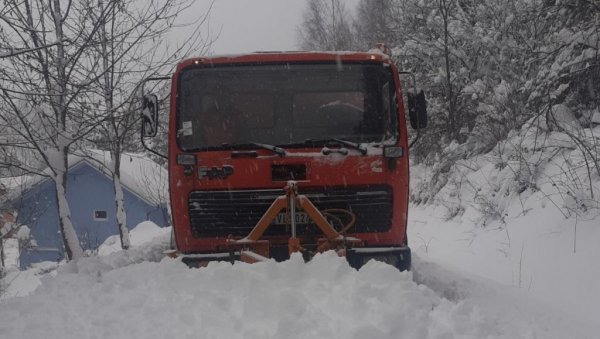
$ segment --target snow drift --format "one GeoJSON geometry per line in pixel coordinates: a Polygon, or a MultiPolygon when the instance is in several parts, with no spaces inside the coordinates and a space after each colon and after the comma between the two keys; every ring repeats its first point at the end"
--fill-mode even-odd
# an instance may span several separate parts
{"type": "MultiPolygon", "coordinates": [[[[144,258],[155,260],[168,243],[168,235],[163,234],[128,251],[118,251],[105,256],[85,258],[61,267],[55,277],[47,276],[40,287],[29,297],[5,300],[0,308],[0,336],[6,338],[308,338],[322,337],[341,338],[584,338],[586,332],[559,316],[546,314],[542,305],[490,283],[459,278],[435,265],[417,261],[415,272],[400,272],[388,265],[372,261],[358,271],[349,267],[344,259],[330,253],[316,256],[313,261],[305,264],[299,254],[284,263],[267,262],[250,265],[246,264],[212,263],[206,268],[190,269],[176,259],[164,259],[159,262],[140,261],[144,258]]],[[[145,233],[152,232],[152,227],[144,227],[145,233]]]]}

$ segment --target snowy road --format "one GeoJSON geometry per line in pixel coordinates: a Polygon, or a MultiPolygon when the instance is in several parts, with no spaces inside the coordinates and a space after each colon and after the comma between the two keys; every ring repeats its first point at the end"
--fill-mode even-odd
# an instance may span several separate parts
{"type": "Polygon", "coordinates": [[[42,285],[30,296],[5,300],[0,305],[0,338],[334,338],[593,338],[594,331],[555,311],[549,312],[545,306],[512,289],[445,270],[435,264],[416,259],[414,271],[401,273],[383,263],[371,262],[359,271],[352,270],[344,260],[330,254],[320,255],[307,265],[297,256],[284,263],[239,264],[215,263],[200,269],[190,269],[176,260],[168,259],[157,262],[168,237],[164,235],[127,252],[116,252],[106,256],[83,259],[77,266],[67,265],[54,277],[45,278],[42,285]]]}

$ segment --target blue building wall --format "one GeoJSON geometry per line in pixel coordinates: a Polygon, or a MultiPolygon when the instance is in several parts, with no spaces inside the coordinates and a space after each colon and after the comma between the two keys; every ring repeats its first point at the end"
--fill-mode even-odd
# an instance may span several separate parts
{"type": "MultiPolygon", "coordinates": [[[[67,182],[67,198],[70,206],[72,222],[84,250],[94,250],[110,236],[118,233],[112,180],[86,162],[81,162],[69,170],[67,182]],[[95,220],[94,215],[95,210],[107,211],[107,220],[95,220]]],[[[20,258],[20,264],[23,268],[40,261],[57,261],[63,258],[63,245],[59,229],[54,183],[49,179],[32,188],[22,196],[21,208],[18,215],[18,222],[29,226],[31,230],[31,235],[38,245],[36,249],[22,251],[20,258]]],[[[167,214],[165,206],[161,208],[150,205],[124,187],[124,203],[127,216],[127,224],[130,229],[143,221],[150,220],[162,227],[167,225],[167,214]]]]}

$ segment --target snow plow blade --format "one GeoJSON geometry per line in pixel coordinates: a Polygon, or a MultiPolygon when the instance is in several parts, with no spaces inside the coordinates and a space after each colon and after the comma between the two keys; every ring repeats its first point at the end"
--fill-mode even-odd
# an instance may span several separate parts
{"type": "Polygon", "coordinates": [[[371,260],[375,260],[384,262],[395,267],[401,271],[407,271],[411,269],[411,249],[407,246],[405,247],[374,247],[356,248],[348,250],[346,254],[346,258],[350,266],[356,269],[358,269],[371,260]]]}
{"type": "MultiPolygon", "coordinates": [[[[344,251],[337,251],[338,255],[345,257],[349,265],[357,270],[371,260],[380,261],[395,267],[400,271],[409,271],[411,268],[411,251],[409,247],[388,247],[384,248],[378,247],[365,247],[351,249],[344,251]]],[[[210,261],[225,261],[233,264],[237,261],[248,263],[255,263],[273,259],[254,252],[249,250],[242,250],[242,251],[227,253],[213,253],[197,255],[176,255],[171,257],[178,258],[191,268],[206,267],[210,261]]],[[[304,259],[309,259],[306,255],[304,259]]]]}

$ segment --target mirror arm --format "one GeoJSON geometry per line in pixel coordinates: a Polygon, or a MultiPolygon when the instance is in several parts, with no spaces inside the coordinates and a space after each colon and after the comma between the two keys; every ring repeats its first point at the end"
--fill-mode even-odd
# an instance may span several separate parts
{"type": "Polygon", "coordinates": [[[172,78],[168,76],[161,76],[159,77],[149,77],[142,80],[141,86],[141,90],[142,96],[145,92],[145,88],[144,88],[146,83],[151,81],[155,81],[168,80],[172,78]]]}
{"type": "Polygon", "coordinates": [[[146,145],[144,136],[143,135],[143,129],[142,127],[141,141],[144,148],[148,151],[164,159],[168,159],[168,157],[158,152],[146,145]]]}
{"type": "Polygon", "coordinates": [[[407,71],[400,71],[399,74],[403,74],[408,75],[411,77],[413,84],[413,90],[416,96],[417,92],[416,79],[416,77],[413,72],[407,71]]]}
{"type": "Polygon", "coordinates": [[[420,128],[418,128],[417,131],[417,135],[415,137],[410,143],[408,147],[410,150],[416,142],[420,137],[420,128]]]}

